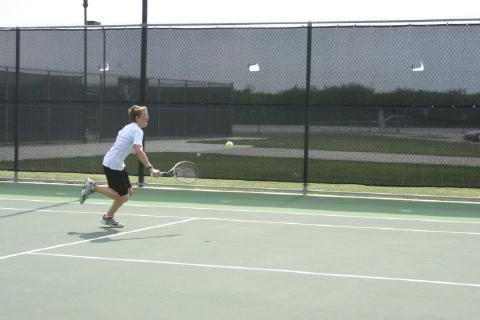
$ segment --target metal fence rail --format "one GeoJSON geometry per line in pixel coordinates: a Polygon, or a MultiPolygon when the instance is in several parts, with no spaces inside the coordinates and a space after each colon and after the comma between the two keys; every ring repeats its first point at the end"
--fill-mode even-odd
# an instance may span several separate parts
{"type": "MultiPolygon", "coordinates": [[[[166,167],[177,160],[193,160],[199,165],[203,179],[248,180],[253,188],[257,181],[293,182],[306,189],[314,183],[389,186],[427,186],[476,187],[480,185],[477,169],[479,159],[480,91],[477,49],[480,45],[480,26],[477,20],[456,20],[382,21],[258,24],[212,24],[86,27],[86,41],[83,27],[22,28],[0,30],[0,170],[101,173],[101,158],[121,127],[128,123],[127,110],[130,105],[143,103],[149,106],[150,124],[145,130],[147,149],[154,159],[166,167]],[[235,147],[228,151],[223,145],[228,140],[234,141],[235,147]],[[142,38],[146,56],[141,56],[142,38]]],[[[129,159],[129,166],[135,166],[133,159],[129,159]]]]}

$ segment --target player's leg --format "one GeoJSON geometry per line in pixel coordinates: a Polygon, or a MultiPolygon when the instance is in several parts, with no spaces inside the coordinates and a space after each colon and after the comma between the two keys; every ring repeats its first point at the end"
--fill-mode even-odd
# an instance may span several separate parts
{"type": "Polygon", "coordinates": [[[116,200],[119,196],[118,192],[113,189],[109,187],[104,186],[100,186],[96,184],[94,186],[94,191],[109,197],[115,200],[115,198],[116,200]]]}
{"type": "MultiPolygon", "coordinates": [[[[125,170],[119,171],[105,168],[105,172],[108,180],[110,189],[114,190],[114,193],[112,193],[114,201],[106,214],[102,218],[101,222],[112,227],[124,227],[119,222],[115,220],[114,216],[117,211],[124,203],[128,201],[129,197],[132,192],[131,190],[132,186],[129,180],[127,172],[125,170]]],[[[110,190],[104,189],[103,188],[103,192],[110,193],[110,190]]]]}
{"type": "Polygon", "coordinates": [[[128,194],[125,195],[121,196],[120,196],[116,199],[113,202],[107,213],[102,216],[101,223],[102,223],[110,227],[121,228],[123,227],[123,225],[117,221],[114,217],[115,214],[120,207],[127,201],[128,201],[128,194]]]}
{"type": "Polygon", "coordinates": [[[111,207],[108,211],[106,215],[106,218],[113,218],[118,209],[126,202],[130,199],[129,198],[133,195],[133,189],[128,176],[128,173],[124,170],[121,175],[121,187],[117,188],[119,190],[118,192],[114,190],[116,197],[114,197],[114,201],[111,207]]]}
{"type": "Polygon", "coordinates": [[[118,196],[113,202],[112,205],[107,212],[108,213],[104,216],[107,218],[113,218],[118,209],[126,202],[127,202],[129,198],[128,194],[122,196],[118,196]]]}
{"type": "Polygon", "coordinates": [[[92,193],[97,192],[113,199],[117,199],[119,196],[118,192],[110,187],[97,185],[97,183],[89,178],[87,178],[84,183],[81,191],[80,198],[80,202],[82,205],[85,201],[92,193]]]}

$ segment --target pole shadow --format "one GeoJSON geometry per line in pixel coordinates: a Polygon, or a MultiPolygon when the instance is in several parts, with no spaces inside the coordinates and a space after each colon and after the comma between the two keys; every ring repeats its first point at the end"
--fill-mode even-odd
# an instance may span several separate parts
{"type": "Polygon", "coordinates": [[[0,215],[0,219],[13,217],[26,214],[33,213],[40,210],[44,210],[62,206],[64,205],[73,203],[79,201],[77,200],[72,200],[74,201],[70,201],[59,203],[58,203],[51,205],[38,208],[30,209],[13,213],[11,214],[4,215],[0,215]]]}

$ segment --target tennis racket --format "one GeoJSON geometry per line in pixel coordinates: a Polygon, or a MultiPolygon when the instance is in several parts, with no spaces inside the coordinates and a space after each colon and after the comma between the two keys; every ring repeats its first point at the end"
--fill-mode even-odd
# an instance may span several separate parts
{"type": "Polygon", "coordinates": [[[186,183],[190,184],[195,183],[198,178],[198,170],[196,166],[192,162],[188,161],[181,161],[174,165],[169,171],[165,172],[160,172],[160,177],[174,177],[178,182],[182,183],[186,183]]]}

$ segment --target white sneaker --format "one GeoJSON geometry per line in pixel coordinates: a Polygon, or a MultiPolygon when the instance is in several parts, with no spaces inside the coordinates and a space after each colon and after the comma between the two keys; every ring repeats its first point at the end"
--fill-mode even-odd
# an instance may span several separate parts
{"type": "Polygon", "coordinates": [[[104,214],[101,219],[100,222],[107,226],[111,227],[112,228],[123,228],[123,225],[117,221],[117,220],[112,217],[109,218],[104,214]]]}
{"type": "Polygon", "coordinates": [[[89,178],[86,178],[84,182],[80,195],[80,200],[79,198],[80,204],[83,204],[90,194],[94,193],[93,189],[95,184],[95,182],[89,178]]]}

